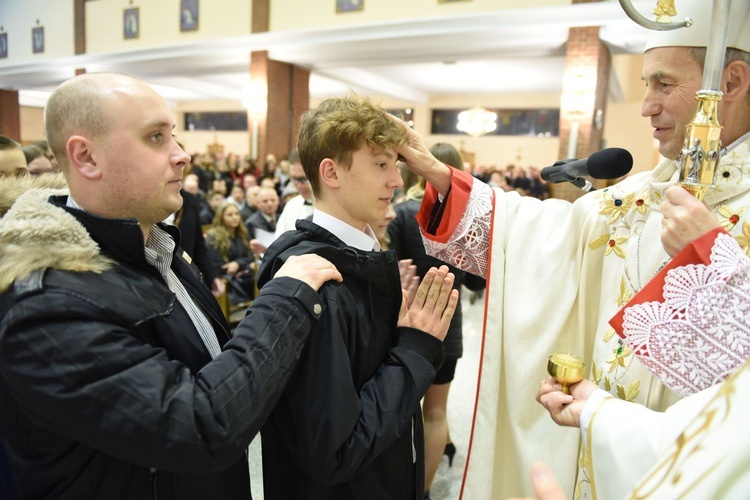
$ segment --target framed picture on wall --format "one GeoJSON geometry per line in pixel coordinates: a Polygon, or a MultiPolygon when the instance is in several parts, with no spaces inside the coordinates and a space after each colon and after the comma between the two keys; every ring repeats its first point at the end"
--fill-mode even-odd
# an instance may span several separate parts
{"type": "Polygon", "coordinates": [[[44,27],[40,26],[32,28],[32,51],[34,54],[43,53],[45,48],[44,27]]]}
{"type": "Polygon", "coordinates": [[[180,7],[180,31],[183,32],[194,31],[198,30],[199,24],[199,0],[181,0],[180,7]]]}
{"type": "Polygon", "coordinates": [[[336,12],[339,13],[361,11],[363,11],[364,5],[364,0],[336,0],[336,12]]]}
{"type": "Polygon", "coordinates": [[[0,33],[0,58],[7,58],[8,54],[8,52],[7,33],[0,33]]]}
{"type": "Polygon", "coordinates": [[[140,25],[139,16],[139,10],[138,6],[137,7],[124,9],[123,18],[123,33],[124,39],[135,39],[139,38],[139,29],[140,25]]]}

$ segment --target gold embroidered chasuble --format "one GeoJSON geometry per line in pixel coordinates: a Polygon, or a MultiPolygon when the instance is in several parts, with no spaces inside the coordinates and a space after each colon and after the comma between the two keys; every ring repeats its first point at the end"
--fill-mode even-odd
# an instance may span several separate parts
{"type": "Polygon", "coordinates": [[[701,500],[712,498],[750,498],[750,434],[746,430],[750,415],[750,361],[746,361],[738,371],[724,382],[679,401],[662,413],[615,398],[605,399],[593,415],[588,433],[589,448],[594,464],[592,471],[597,496],[604,499],[632,498],[680,498],[701,500]],[[623,431],[629,438],[623,442],[623,431]]]}

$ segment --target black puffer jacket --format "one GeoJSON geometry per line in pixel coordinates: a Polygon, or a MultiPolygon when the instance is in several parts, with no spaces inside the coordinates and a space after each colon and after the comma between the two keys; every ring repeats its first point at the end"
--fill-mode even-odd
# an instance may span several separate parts
{"type": "MultiPolygon", "coordinates": [[[[397,217],[389,224],[387,229],[390,239],[389,248],[397,253],[398,259],[412,259],[417,268],[417,275],[423,278],[431,267],[438,267],[446,264],[455,276],[454,289],[459,289],[463,283],[469,290],[476,291],[483,290],[486,285],[485,279],[467,273],[426,254],[418,224],[415,218],[420,208],[420,202],[412,198],[394,206],[397,217]]],[[[458,359],[463,355],[462,336],[462,315],[461,300],[459,302],[451,322],[448,333],[444,341],[447,359],[458,359]]]]}
{"type": "Polygon", "coordinates": [[[302,282],[288,278],[276,279],[263,290],[232,338],[218,306],[195,269],[176,251],[172,268],[213,325],[224,351],[212,361],[189,317],[156,270],[145,262],[141,229],[134,220],[103,219],[64,207],[66,196],[47,200],[48,194],[30,191],[20,198],[0,222],[0,431],[13,459],[23,498],[110,499],[234,499],[250,497],[246,448],[270,412],[297,359],[320,305],[319,295],[302,282]]]}
{"type": "Polygon", "coordinates": [[[347,246],[331,233],[310,221],[297,220],[297,230],[284,233],[267,251],[260,269],[259,284],[264,284],[280,265],[293,254],[316,253],[333,262],[343,275],[343,283],[328,282],[319,290],[327,309],[316,324],[301,359],[282,397],[262,431],[263,446],[264,494],[268,500],[307,499],[422,499],[424,480],[424,450],[422,422],[419,404],[443,358],[442,342],[422,331],[396,327],[401,298],[397,261],[393,252],[364,252],[347,246]]]}

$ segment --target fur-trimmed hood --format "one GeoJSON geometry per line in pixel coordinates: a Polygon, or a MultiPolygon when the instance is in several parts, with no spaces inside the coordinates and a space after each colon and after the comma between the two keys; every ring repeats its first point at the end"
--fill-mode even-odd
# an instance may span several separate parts
{"type": "Polygon", "coordinates": [[[12,176],[0,176],[0,217],[2,217],[19,197],[22,194],[32,189],[48,189],[57,190],[61,192],[67,193],[67,184],[63,175],[59,173],[45,173],[45,174],[34,176],[29,175],[16,177],[12,176]]]}
{"type": "Polygon", "coordinates": [[[33,272],[46,269],[55,269],[80,272],[85,271],[102,272],[112,266],[112,261],[100,254],[99,247],[86,230],[72,215],[47,201],[50,196],[67,194],[66,184],[62,174],[45,174],[40,176],[12,177],[0,177],[0,223],[0,293],[6,291],[15,280],[27,277],[33,272]]]}

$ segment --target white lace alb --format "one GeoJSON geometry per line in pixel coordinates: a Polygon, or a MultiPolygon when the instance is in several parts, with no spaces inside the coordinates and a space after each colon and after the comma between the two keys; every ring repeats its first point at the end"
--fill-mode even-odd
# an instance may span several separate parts
{"type": "Polygon", "coordinates": [[[453,234],[447,243],[442,243],[422,237],[427,254],[472,274],[482,277],[486,276],[489,259],[489,246],[492,215],[492,188],[483,182],[475,181],[472,186],[465,212],[453,234]]]}
{"type": "Polygon", "coordinates": [[[721,232],[713,245],[710,265],[699,264],[675,268],[667,273],[663,290],[664,302],[651,302],[635,305],[624,311],[623,330],[628,344],[640,361],[671,389],[681,395],[686,396],[712,386],[726,378],[750,356],[750,261],[734,238],[721,232]]]}

